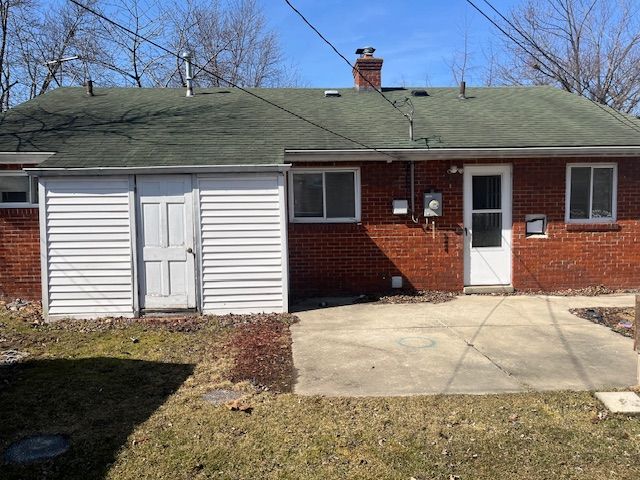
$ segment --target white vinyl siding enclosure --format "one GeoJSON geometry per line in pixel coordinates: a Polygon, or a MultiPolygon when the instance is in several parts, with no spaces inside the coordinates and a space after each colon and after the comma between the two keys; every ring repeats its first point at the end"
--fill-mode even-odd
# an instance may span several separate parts
{"type": "Polygon", "coordinates": [[[204,313],[217,314],[233,313],[282,312],[287,310],[287,257],[284,209],[284,176],[266,175],[222,178],[199,177],[201,247],[202,295],[202,309],[204,313]]]}
{"type": "Polygon", "coordinates": [[[43,282],[44,303],[50,317],[94,317],[104,315],[133,316],[133,287],[131,222],[128,178],[103,177],[81,178],[66,177],[41,179],[41,203],[41,234],[42,238],[43,282]]]}
{"type": "MultiPolygon", "coordinates": [[[[86,318],[105,316],[138,316],[141,294],[140,239],[136,209],[136,182],[143,177],[130,176],[110,176],[40,176],[40,211],[43,305],[47,316],[52,319],[65,317],[86,318]]],[[[205,174],[192,175],[193,229],[195,241],[193,248],[196,260],[195,279],[198,309],[207,314],[283,312],[288,310],[287,246],[284,173],[205,174]]]]}

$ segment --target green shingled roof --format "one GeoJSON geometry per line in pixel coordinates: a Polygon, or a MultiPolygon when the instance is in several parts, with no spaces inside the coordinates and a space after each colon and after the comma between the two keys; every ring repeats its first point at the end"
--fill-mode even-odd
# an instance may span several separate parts
{"type": "MultiPolygon", "coordinates": [[[[186,99],[184,89],[97,88],[95,97],[87,97],[82,88],[61,88],[18,106],[0,118],[0,152],[56,152],[41,167],[142,167],[147,166],[283,164],[285,149],[357,149],[362,147],[321,130],[236,89],[197,89],[194,97],[186,99]]],[[[415,141],[409,141],[407,120],[374,92],[357,92],[352,89],[340,89],[341,97],[325,98],[323,89],[251,89],[255,93],[359,142],[375,148],[504,148],[602,146],[640,146],[640,124],[635,119],[598,106],[581,97],[549,87],[468,88],[468,100],[459,100],[456,88],[428,88],[429,97],[411,97],[415,110],[415,141]],[[625,121],[635,122],[637,130],[625,125],[625,121]]],[[[384,92],[391,100],[402,100],[410,96],[410,89],[389,89],[384,92]]]]}

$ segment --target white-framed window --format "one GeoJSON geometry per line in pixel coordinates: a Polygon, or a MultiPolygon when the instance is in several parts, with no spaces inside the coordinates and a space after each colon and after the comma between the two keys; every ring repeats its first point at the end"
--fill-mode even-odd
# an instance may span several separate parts
{"type": "Polygon", "coordinates": [[[566,212],[565,219],[567,223],[600,223],[615,222],[617,211],[617,163],[585,163],[583,164],[568,164],[566,179],[566,212]]]}
{"type": "Polygon", "coordinates": [[[18,170],[0,170],[0,208],[15,208],[32,207],[38,205],[38,182],[36,177],[29,177],[24,171],[18,170]]]}
{"type": "Polygon", "coordinates": [[[324,168],[320,169],[300,168],[289,171],[289,213],[290,221],[302,223],[347,223],[360,221],[360,170],[356,168],[324,168]]]}

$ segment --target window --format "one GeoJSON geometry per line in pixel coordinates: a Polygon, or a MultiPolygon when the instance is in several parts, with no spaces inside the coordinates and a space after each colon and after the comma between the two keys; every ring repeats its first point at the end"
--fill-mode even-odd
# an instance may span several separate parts
{"type": "Polygon", "coordinates": [[[293,222],[358,222],[360,213],[359,169],[333,169],[321,170],[301,169],[299,170],[292,170],[289,176],[289,199],[290,217],[293,222]]]}
{"type": "Polygon", "coordinates": [[[574,223],[585,223],[612,222],[616,220],[617,164],[577,164],[567,166],[567,192],[566,221],[574,223]]]}
{"type": "Polygon", "coordinates": [[[10,171],[0,171],[0,208],[19,207],[30,206],[38,203],[38,182],[36,177],[29,177],[25,172],[9,170],[10,171]]]}

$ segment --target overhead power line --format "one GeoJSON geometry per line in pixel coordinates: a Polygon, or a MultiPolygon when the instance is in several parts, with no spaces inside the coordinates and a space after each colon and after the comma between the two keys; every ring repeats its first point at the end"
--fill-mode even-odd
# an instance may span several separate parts
{"type": "Polygon", "coordinates": [[[395,103],[385,96],[383,92],[378,89],[368,78],[367,76],[363,75],[357,65],[351,63],[337,48],[333,43],[329,40],[305,17],[303,13],[299,10],[288,0],[284,0],[287,5],[301,18],[304,23],[308,26],[353,70],[357,71],[364,80],[388,103],[395,109],[399,111],[403,116],[407,117],[407,113],[403,112],[395,103]]]}
{"type": "MultiPolygon", "coordinates": [[[[373,147],[335,131],[286,108],[231,81],[218,74],[192,62],[193,66],[221,81],[245,93],[306,123],[342,139],[369,150],[379,153],[388,157],[393,160],[400,160],[399,158],[385,151],[373,147]]],[[[174,52],[160,44],[134,31],[77,0],[69,0],[69,1],[99,18],[137,38],[144,41],[170,55],[180,59],[179,54],[174,52]]]]}
{"type": "MultiPolygon", "coordinates": [[[[470,5],[495,27],[503,34],[512,41],[537,62],[549,70],[553,70],[550,66],[543,61],[520,41],[499,24],[490,16],[486,13],[471,0],[465,0],[470,5]]],[[[640,128],[623,114],[610,107],[606,107],[600,103],[588,97],[584,97],[623,125],[640,133],[640,128]]],[[[590,88],[584,84],[565,68],[554,59],[544,52],[541,48],[537,47],[541,54],[551,62],[555,67],[563,72],[579,86],[589,93],[593,94],[590,88]]],[[[536,43],[518,28],[505,16],[487,0],[483,0],[487,5],[505,21],[526,41],[532,43],[536,48],[536,43]]]]}

